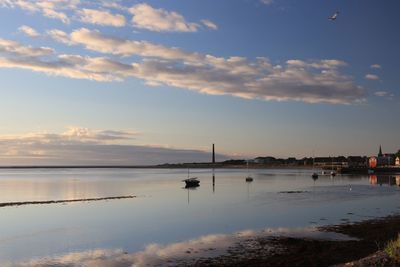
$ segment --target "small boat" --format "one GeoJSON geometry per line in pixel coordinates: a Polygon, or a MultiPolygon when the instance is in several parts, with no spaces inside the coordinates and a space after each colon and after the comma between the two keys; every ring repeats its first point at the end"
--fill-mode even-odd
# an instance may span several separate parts
{"type": "Polygon", "coordinates": [[[198,187],[200,183],[200,182],[197,177],[192,177],[194,178],[189,178],[182,181],[184,181],[186,185],[185,187],[187,188],[194,187],[198,187]]]}
{"type": "Polygon", "coordinates": [[[314,181],[318,179],[318,173],[314,171],[315,160],[314,154],[313,157],[313,169],[314,173],[313,171],[312,178],[314,181]]]}
{"type": "Polygon", "coordinates": [[[188,178],[183,180],[184,183],[185,181],[185,188],[199,187],[197,186],[199,186],[200,182],[197,177],[190,177],[190,172],[188,168],[188,178]]]}
{"type": "Polygon", "coordinates": [[[247,177],[245,179],[246,182],[252,182],[253,180],[253,179],[249,174],[249,165],[247,160],[247,177]]]}
{"type": "Polygon", "coordinates": [[[330,174],[332,177],[336,176],[336,173],[333,169],[333,158],[332,156],[331,166],[331,170],[330,174]]]}

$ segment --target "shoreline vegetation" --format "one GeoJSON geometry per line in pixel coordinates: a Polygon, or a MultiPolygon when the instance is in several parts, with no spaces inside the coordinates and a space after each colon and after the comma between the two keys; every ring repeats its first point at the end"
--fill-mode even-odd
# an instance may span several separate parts
{"type": "Polygon", "coordinates": [[[358,222],[324,226],[317,228],[319,231],[340,233],[356,239],[357,240],[332,240],[305,238],[286,237],[258,238],[252,241],[253,246],[246,246],[246,242],[231,249],[229,254],[212,258],[204,258],[197,261],[194,266],[306,266],[310,267],[325,266],[335,266],[339,267],[356,266],[373,266],[377,267],[390,266],[400,266],[399,262],[384,251],[397,236],[400,231],[400,215],[396,214],[385,217],[367,220],[358,222]],[[271,244],[278,249],[271,251],[269,248],[271,244]]]}
{"type": "Polygon", "coordinates": [[[32,205],[54,204],[60,204],[58,203],[65,204],[63,203],[82,202],[90,202],[97,201],[112,200],[125,199],[129,199],[136,198],[136,196],[130,195],[128,196],[118,196],[112,197],[92,198],[77,199],[65,200],[58,200],[38,201],[33,201],[13,202],[6,202],[0,203],[0,208],[5,207],[17,206],[32,205]]]}

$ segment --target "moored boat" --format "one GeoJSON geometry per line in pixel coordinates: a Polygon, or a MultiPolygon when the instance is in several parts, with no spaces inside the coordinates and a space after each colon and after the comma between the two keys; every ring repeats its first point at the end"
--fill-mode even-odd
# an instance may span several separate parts
{"type": "Polygon", "coordinates": [[[183,180],[185,182],[186,186],[185,186],[186,188],[193,187],[198,187],[200,183],[200,182],[197,177],[192,177],[194,178],[190,178],[183,180]]]}

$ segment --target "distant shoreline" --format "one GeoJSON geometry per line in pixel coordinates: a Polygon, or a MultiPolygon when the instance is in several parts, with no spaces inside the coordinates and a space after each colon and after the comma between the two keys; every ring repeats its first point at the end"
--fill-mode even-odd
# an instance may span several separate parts
{"type": "MultiPolygon", "coordinates": [[[[243,169],[248,167],[245,165],[235,165],[215,164],[193,163],[175,164],[151,165],[38,165],[32,166],[28,165],[6,166],[0,166],[0,169],[179,169],[183,168],[204,169],[213,169],[211,168],[219,169],[224,168],[243,169]]],[[[255,165],[251,164],[248,168],[255,169],[312,169],[312,166],[296,166],[274,165],[255,165]]]]}

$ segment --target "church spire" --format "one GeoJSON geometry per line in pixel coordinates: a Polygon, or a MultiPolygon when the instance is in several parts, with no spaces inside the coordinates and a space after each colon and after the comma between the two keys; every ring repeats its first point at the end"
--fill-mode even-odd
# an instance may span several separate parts
{"type": "Polygon", "coordinates": [[[378,156],[378,157],[382,157],[383,155],[381,145],[380,146],[378,156]]]}

